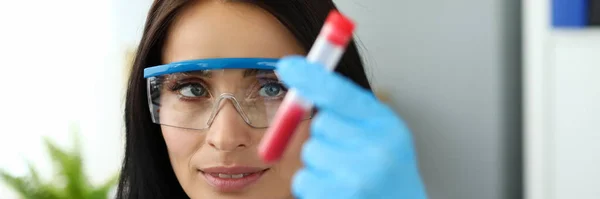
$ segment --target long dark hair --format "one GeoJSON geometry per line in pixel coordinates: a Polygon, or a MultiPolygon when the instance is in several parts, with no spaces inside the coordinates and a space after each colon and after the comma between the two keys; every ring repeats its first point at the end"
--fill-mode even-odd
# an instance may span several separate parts
{"type": "MultiPolygon", "coordinates": [[[[126,137],[125,153],[118,188],[117,199],[188,198],[177,180],[170,163],[165,142],[160,130],[160,126],[152,123],[146,97],[146,82],[143,76],[143,68],[161,64],[161,53],[168,28],[178,13],[190,0],[155,0],[148,14],[142,38],[138,47],[129,79],[126,100],[125,115],[126,137]]],[[[333,2],[329,0],[267,0],[257,1],[247,0],[242,2],[255,4],[271,13],[290,30],[304,48],[309,50],[317,36],[329,11],[336,8],[333,2]]],[[[349,45],[337,69],[338,72],[352,80],[359,85],[366,89],[371,89],[356,45],[353,40],[349,45]]]]}

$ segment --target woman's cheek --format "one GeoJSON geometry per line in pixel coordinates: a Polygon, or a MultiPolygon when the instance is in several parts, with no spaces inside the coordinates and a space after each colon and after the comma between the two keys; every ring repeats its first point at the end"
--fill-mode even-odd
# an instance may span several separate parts
{"type": "Polygon", "coordinates": [[[188,163],[192,156],[198,148],[199,143],[201,143],[201,136],[197,133],[190,132],[172,127],[168,127],[164,126],[162,129],[162,133],[167,146],[170,160],[174,170],[179,170],[186,169],[189,164],[188,163]],[[186,168],[180,168],[185,166],[186,168]]]}

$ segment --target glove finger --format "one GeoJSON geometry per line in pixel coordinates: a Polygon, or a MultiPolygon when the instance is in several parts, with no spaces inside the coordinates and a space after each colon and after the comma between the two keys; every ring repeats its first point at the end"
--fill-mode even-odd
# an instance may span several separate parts
{"type": "Polygon", "coordinates": [[[318,64],[309,63],[302,57],[294,56],[281,59],[277,65],[277,73],[281,80],[291,87],[297,90],[302,97],[312,102],[321,109],[328,109],[346,117],[353,118],[359,120],[382,116],[383,113],[387,113],[387,107],[377,101],[376,97],[370,92],[360,87],[348,79],[336,73],[327,71],[324,67],[318,64]]]}
{"type": "Polygon", "coordinates": [[[301,199],[315,199],[324,197],[331,194],[326,193],[332,190],[336,190],[331,187],[337,183],[328,182],[327,179],[331,179],[323,174],[309,168],[305,167],[297,172],[293,177],[292,186],[292,192],[296,198],[301,199]]]}
{"type": "MultiPolygon", "coordinates": [[[[341,193],[336,193],[337,198],[367,198],[363,194],[370,194],[368,190],[372,190],[379,182],[385,182],[381,176],[386,176],[380,164],[385,163],[393,157],[380,153],[370,154],[370,152],[380,150],[376,148],[373,150],[360,148],[348,149],[342,149],[335,147],[321,139],[311,139],[303,146],[302,159],[305,166],[311,170],[315,170],[322,174],[333,178],[327,179],[325,183],[330,183],[335,185],[328,185],[328,189],[332,186],[338,190],[345,190],[341,193]]],[[[327,178],[320,177],[322,181],[327,178]]]]}
{"type": "Polygon", "coordinates": [[[415,156],[412,141],[408,132],[400,129],[393,131],[385,131],[385,129],[369,128],[361,129],[359,124],[346,122],[332,113],[326,112],[321,112],[315,119],[314,123],[311,126],[311,137],[303,147],[301,156],[304,164],[321,170],[343,172],[342,176],[347,175],[344,173],[353,173],[357,170],[370,166],[371,163],[378,162],[379,167],[390,165],[380,165],[386,163],[398,163],[402,164],[415,162],[415,156]],[[349,165],[342,169],[338,165],[349,165]]]}
{"type": "Polygon", "coordinates": [[[333,146],[348,150],[353,150],[359,148],[365,150],[371,148],[389,148],[407,153],[412,153],[412,137],[409,131],[402,123],[391,120],[384,121],[382,120],[374,120],[374,122],[364,121],[351,121],[341,116],[329,111],[320,111],[313,120],[311,124],[311,137],[317,139],[321,139],[333,146]]]}
{"type": "MultiPolygon", "coordinates": [[[[339,174],[343,177],[350,177],[347,175],[361,168],[357,163],[366,159],[361,159],[360,155],[363,154],[360,148],[349,149],[340,147],[335,144],[324,139],[315,138],[311,138],[303,145],[301,156],[304,166],[309,168],[313,168],[321,172],[339,174]],[[340,165],[345,165],[344,167],[340,167],[340,165]]],[[[360,164],[368,164],[373,161],[367,160],[360,164]]]]}
{"type": "Polygon", "coordinates": [[[364,125],[360,124],[360,121],[349,121],[349,120],[329,111],[320,111],[313,120],[311,124],[311,136],[314,138],[323,139],[332,144],[345,148],[349,148],[360,147],[361,145],[372,144],[383,132],[376,129],[370,129],[364,125]]]}

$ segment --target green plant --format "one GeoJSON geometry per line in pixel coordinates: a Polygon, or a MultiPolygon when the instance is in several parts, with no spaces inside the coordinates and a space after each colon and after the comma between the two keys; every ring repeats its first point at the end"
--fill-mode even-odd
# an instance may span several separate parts
{"type": "Polygon", "coordinates": [[[44,143],[49,155],[55,166],[56,175],[49,181],[45,181],[40,177],[39,173],[33,165],[29,162],[29,175],[24,177],[14,176],[9,174],[3,170],[0,170],[0,179],[20,195],[24,199],[107,199],[110,191],[117,182],[118,175],[114,175],[110,179],[98,186],[92,185],[88,180],[84,172],[83,162],[80,151],[81,147],[79,138],[75,134],[74,148],[71,150],[60,149],[57,145],[47,138],[44,138],[44,143]]]}

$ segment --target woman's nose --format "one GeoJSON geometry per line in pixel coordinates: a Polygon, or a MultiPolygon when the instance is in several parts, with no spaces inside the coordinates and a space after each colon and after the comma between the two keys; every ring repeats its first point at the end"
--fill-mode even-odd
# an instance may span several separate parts
{"type": "Polygon", "coordinates": [[[232,100],[223,100],[219,106],[218,114],[215,117],[211,126],[208,130],[206,140],[208,145],[219,151],[232,151],[244,149],[250,147],[252,140],[249,127],[233,104],[232,100]]]}

